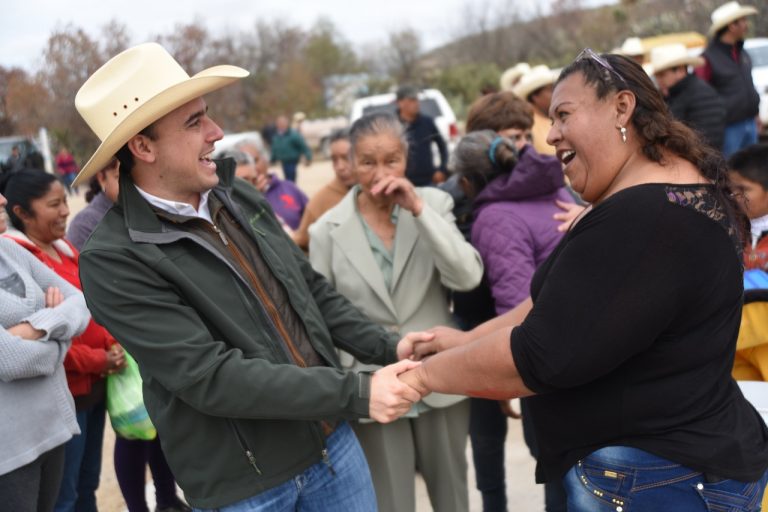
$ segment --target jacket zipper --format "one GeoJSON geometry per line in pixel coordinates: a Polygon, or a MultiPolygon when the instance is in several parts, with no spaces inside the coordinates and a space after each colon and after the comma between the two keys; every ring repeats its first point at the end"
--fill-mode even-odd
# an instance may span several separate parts
{"type": "Polygon", "coordinates": [[[307,364],[293,343],[276,309],[274,304],[268,296],[260,281],[251,269],[235,244],[230,244],[224,233],[214,224],[208,224],[219,236],[223,243],[234,257],[247,275],[273,323],[275,325],[289,352],[291,357],[299,367],[306,368],[307,364]]]}
{"type": "Polygon", "coordinates": [[[233,421],[228,419],[227,421],[232,429],[241,448],[244,452],[250,466],[252,466],[258,475],[262,475],[262,472],[258,466],[255,457],[250,449],[247,444],[245,440],[237,428],[233,421]]]}
{"type": "MultiPolygon", "coordinates": [[[[205,222],[205,226],[210,226],[237,261],[252,283],[262,304],[276,329],[284,341],[283,349],[287,348],[288,354],[299,367],[306,368],[307,364],[291,340],[273,303],[264,290],[259,279],[254,274],[235,244],[230,244],[224,232],[215,224],[205,222]]],[[[313,427],[321,446],[321,459],[328,468],[332,476],[336,476],[323,436],[317,429],[313,427]]],[[[233,428],[245,451],[250,463],[260,475],[261,471],[256,467],[255,459],[237,430],[232,423],[233,428]]],[[[324,427],[330,428],[327,422],[320,420],[320,430],[324,427]]]]}

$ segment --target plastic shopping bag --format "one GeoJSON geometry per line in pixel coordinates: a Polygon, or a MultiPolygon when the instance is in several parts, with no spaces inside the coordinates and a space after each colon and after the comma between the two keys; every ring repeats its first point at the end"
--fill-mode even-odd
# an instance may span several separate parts
{"type": "Polygon", "coordinates": [[[107,376],[107,409],[113,429],[119,436],[130,439],[153,440],[156,436],[156,430],[149,417],[143,402],[142,382],[136,361],[126,352],[126,366],[122,372],[112,374],[107,376]]]}

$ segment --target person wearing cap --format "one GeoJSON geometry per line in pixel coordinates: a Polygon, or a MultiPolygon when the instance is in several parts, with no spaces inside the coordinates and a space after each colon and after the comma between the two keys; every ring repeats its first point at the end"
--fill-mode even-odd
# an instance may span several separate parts
{"type": "Polygon", "coordinates": [[[396,93],[397,114],[400,122],[404,125],[409,148],[407,161],[406,176],[415,186],[427,186],[445,181],[447,174],[448,153],[446,143],[432,118],[420,112],[420,103],[418,97],[418,88],[411,86],[401,86],[396,93]],[[437,145],[440,157],[440,165],[436,170],[433,159],[432,144],[437,145]]]}
{"type": "Polygon", "coordinates": [[[346,420],[367,417],[387,423],[404,414],[419,397],[412,388],[397,382],[397,374],[419,364],[408,359],[365,375],[342,370],[335,350],[339,347],[375,364],[386,364],[411,355],[415,336],[402,339],[373,324],[317,274],[281,227],[264,196],[247,183],[234,178],[234,160],[211,160],[215,142],[224,134],[209,116],[203,96],[248,75],[247,70],[227,65],[212,67],[190,77],[162,46],[148,42],[122,52],[98,69],[79,90],[74,101],[80,114],[102,142],[74,182],[85,182],[116,154],[120,162],[119,199],[100,222],[80,254],[80,275],[86,299],[95,320],[106,327],[137,360],[142,374],[144,403],[157,430],[170,466],[189,503],[197,510],[225,508],[229,511],[294,510],[374,510],[375,496],[363,453],[346,420]]]}
{"type": "Polygon", "coordinates": [[[712,23],[709,30],[710,40],[702,55],[706,62],[696,70],[697,75],[712,85],[724,100],[726,110],[724,142],[722,147],[724,155],[728,157],[740,149],[757,142],[758,134],[758,117],[760,97],[755,88],[752,78],[752,65],[750,57],[744,49],[744,41],[749,29],[748,16],[757,14],[757,10],[753,7],[740,4],[734,0],[715,9],[711,16],[712,23]]]}
{"type": "Polygon", "coordinates": [[[296,183],[297,173],[297,166],[302,156],[305,157],[306,165],[309,167],[312,161],[312,153],[310,149],[307,145],[303,136],[296,130],[290,127],[288,118],[282,115],[277,117],[276,122],[276,131],[271,142],[271,163],[281,162],[284,178],[288,181],[296,183]]]}
{"type": "Polygon", "coordinates": [[[546,140],[551,124],[548,114],[553,90],[553,86],[558,76],[545,65],[539,65],[534,67],[522,77],[517,85],[512,89],[515,95],[529,102],[533,107],[533,125],[531,129],[534,147],[538,153],[545,155],[555,155],[555,148],[547,144],[546,140]]]}
{"type": "Polygon", "coordinates": [[[652,48],[650,66],[657,85],[674,117],[702,134],[706,142],[716,149],[720,149],[723,145],[726,112],[722,99],[710,85],[688,70],[688,66],[699,67],[705,62],[703,58],[689,55],[684,44],[672,44],[652,48]]]}

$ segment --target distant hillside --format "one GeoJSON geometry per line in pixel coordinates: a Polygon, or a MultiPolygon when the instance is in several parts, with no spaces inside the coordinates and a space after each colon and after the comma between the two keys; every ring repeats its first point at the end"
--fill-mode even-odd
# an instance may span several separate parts
{"type": "MultiPolygon", "coordinates": [[[[711,12],[724,0],[639,0],[583,9],[581,0],[560,0],[553,2],[552,13],[529,21],[517,21],[510,15],[505,23],[503,14],[496,17],[499,21],[490,28],[473,30],[473,19],[467,20],[467,35],[423,55],[421,64],[425,70],[443,69],[447,67],[466,64],[493,63],[502,70],[521,61],[537,64],[546,64],[553,67],[565,65],[586,46],[599,51],[610,51],[631,36],[646,37],[672,32],[696,31],[706,35],[709,26],[711,12]]],[[[757,35],[765,35],[768,28],[768,0],[746,1],[761,13],[751,19],[752,31],[757,35]]],[[[488,24],[478,15],[474,23],[478,28],[488,24]]]]}

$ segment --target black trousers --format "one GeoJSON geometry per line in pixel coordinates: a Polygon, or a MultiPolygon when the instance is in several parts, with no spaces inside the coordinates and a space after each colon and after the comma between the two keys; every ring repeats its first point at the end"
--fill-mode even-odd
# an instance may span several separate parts
{"type": "Polygon", "coordinates": [[[63,473],[65,453],[64,444],[63,444],[41,455],[33,462],[0,476],[0,509],[18,512],[51,512],[55,505],[58,495],[63,473]]]}

